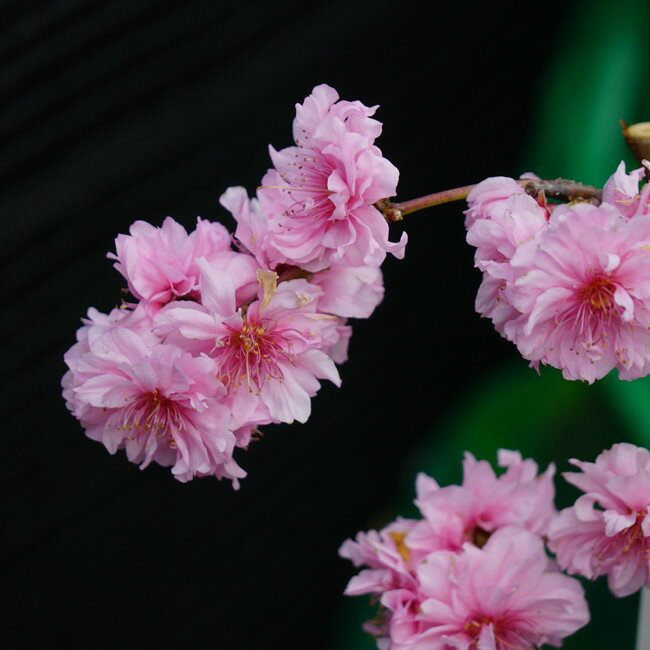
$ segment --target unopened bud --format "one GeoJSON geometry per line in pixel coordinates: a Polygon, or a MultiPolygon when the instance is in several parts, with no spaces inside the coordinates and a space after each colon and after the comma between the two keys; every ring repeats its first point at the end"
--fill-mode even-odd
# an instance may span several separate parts
{"type": "MultiPolygon", "coordinates": [[[[621,121],[622,131],[628,146],[634,155],[639,164],[643,164],[643,160],[650,160],[650,122],[642,122],[628,126],[622,119],[621,121]]],[[[645,175],[650,178],[647,170],[645,175]]]]}

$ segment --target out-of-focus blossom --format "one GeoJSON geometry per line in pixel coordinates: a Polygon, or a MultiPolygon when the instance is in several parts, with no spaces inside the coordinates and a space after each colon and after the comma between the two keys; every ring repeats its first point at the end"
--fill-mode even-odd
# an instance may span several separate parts
{"type": "Polygon", "coordinates": [[[522,458],[518,451],[499,450],[499,465],[508,469],[498,477],[487,461],[477,461],[472,454],[466,453],[463,465],[464,480],[461,485],[441,487],[431,478],[424,475],[418,476],[416,504],[423,517],[408,534],[405,542],[413,552],[420,554],[441,549],[459,551],[467,541],[481,546],[498,528],[514,525],[544,536],[556,510],[554,504],[555,491],[553,481],[555,467],[551,464],[543,474],[538,474],[538,465],[532,460],[522,458]]]}
{"type": "Polygon", "coordinates": [[[422,623],[423,601],[421,579],[426,566],[441,554],[446,558],[464,555],[469,548],[482,548],[503,530],[527,532],[532,538],[544,536],[556,512],[554,504],[553,464],[542,474],[538,474],[538,466],[534,461],[522,458],[518,451],[499,450],[499,465],[507,469],[498,477],[488,462],[477,460],[467,452],[463,465],[464,473],[463,484],[440,487],[435,480],[423,474],[418,475],[416,504],[423,518],[418,520],[400,518],[379,531],[360,532],[341,546],[339,554],[363,569],[351,579],[346,590],[347,595],[372,594],[379,595],[382,608],[377,621],[366,623],[366,629],[379,638],[378,647],[393,650],[400,648],[426,648],[427,637],[416,636],[429,627],[422,623]],[[408,645],[416,641],[422,645],[408,645]]]}
{"type": "Polygon", "coordinates": [[[626,218],[633,217],[640,207],[640,195],[639,184],[643,179],[646,171],[643,167],[632,171],[627,175],[626,170],[625,162],[621,161],[615,173],[608,179],[603,188],[602,199],[604,203],[608,203],[616,207],[620,215],[626,218]]]}
{"type": "Polygon", "coordinates": [[[339,555],[353,562],[355,567],[365,566],[370,568],[363,570],[356,576],[351,579],[345,591],[346,595],[356,595],[374,593],[382,593],[387,590],[405,587],[416,588],[414,570],[420,558],[416,558],[405,542],[406,535],[413,529],[417,521],[398,517],[398,519],[379,531],[359,532],[354,540],[350,539],[346,540],[339,550],[339,555]]]}
{"type": "Polygon", "coordinates": [[[297,265],[306,270],[317,271],[336,263],[352,266],[379,266],[388,251],[403,258],[406,241],[405,233],[397,244],[389,242],[388,224],[374,203],[395,194],[399,171],[384,157],[373,142],[381,131],[381,124],[370,117],[377,107],[368,108],[359,102],[338,101],[337,91],[326,85],[320,85],[297,107],[293,128],[296,145],[277,151],[271,147],[270,152],[274,167],[264,177],[258,194],[262,210],[269,221],[266,255],[273,269],[278,264],[297,265]]]}
{"type": "Polygon", "coordinates": [[[482,648],[486,650],[532,650],[546,644],[556,646],[589,622],[589,613],[582,588],[577,580],[559,573],[547,556],[541,537],[517,528],[503,528],[496,532],[481,549],[468,543],[460,554],[441,552],[432,554],[417,567],[418,593],[403,590],[386,594],[381,603],[392,612],[399,624],[390,626],[391,650],[440,650],[482,648]]]}
{"type": "Polygon", "coordinates": [[[619,443],[599,455],[593,463],[570,460],[582,471],[564,473],[565,479],[585,493],[576,501],[575,505],[560,512],[550,529],[549,546],[557,555],[558,564],[570,572],[591,579],[607,574],[609,587],[616,596],[626,596],[644,587],[650,587],[650,451],[627,443],[619,443]]]}

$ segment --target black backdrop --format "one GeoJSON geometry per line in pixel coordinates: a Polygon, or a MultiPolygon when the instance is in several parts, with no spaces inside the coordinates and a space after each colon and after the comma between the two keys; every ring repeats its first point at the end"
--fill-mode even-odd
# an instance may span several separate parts
{"type": "Polygon", "coordinates": [[[239,493],[211,478],[180,485],[163,467],[138,468],[86,438],[59,396],[64,354],[88,305],[107,311],[119,301],[121,279],[105,258],[115,236],[138,217],[159,224],[168,213],[190,227],[198,215],[227,220],[216,199],[228,185],[244,185],[253,192],[268,164],[266,145],[288,146],[293,108],[317,83],[329,82],[346,98],[382,104],[378,115],[385,125],[380,147],[401,170],[399,197],[405,199],[498,174],[518,174],[522,148],[533,120],[541,72],[558,43],[554,32],[564,17],[563,3],[544,3],[544,15],[519,3],[452,2],[427,11],[415,0],[251,3],[180,0],[55,0],[48,2],[20,1],[0,3],[1,170],[2,340],[2,589],[6,597],[0,645],[10,648],[119,648],[322,649],[329,647],[331,629],[351,567],[336,556],[340,541],[369,524],[395,493],[406,456],[471,383],[513,351],[471,310],[478,281],[464,237],[459,204],[407,217],[407,260],[385,264],[386,298],[372,319],[356,324],[341,390],[326,385],[314,402],[312,419],[305,425],[267,427],[265,438],[238,459],[249,473],[239,493]]]}

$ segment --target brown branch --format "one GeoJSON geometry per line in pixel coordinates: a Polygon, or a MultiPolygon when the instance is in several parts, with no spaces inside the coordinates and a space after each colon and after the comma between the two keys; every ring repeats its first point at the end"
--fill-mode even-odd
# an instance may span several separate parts
{"type": "MultiPolygon", "coordinates": [[[[599,204],[602,196],[602,189],[565,179],[545,180],[536,181],[525,179],[516,182],[526,189],[526,193],[536,196],[542,193],[547,197],[566,202],[582,200],[599,204]]],[[[388,199],[383,199],[375,204],[389,222],[400,220],[405,215],[425,208],[465,199],[476,186],[476,184],[443,191],[403,202],[392,202],[388,199]]]]}
{"type": "Polygon", "coordinates": [[[600,203],[602,196],[602,189],[587,185],[575,181],[559,178],[561,179],[537,181],[518,181],[519,184],[524,186],[527,193],[535,197],[542,192],[548,197],[565,202],[569,202],[580,200],[596,201],[600,203]]]}

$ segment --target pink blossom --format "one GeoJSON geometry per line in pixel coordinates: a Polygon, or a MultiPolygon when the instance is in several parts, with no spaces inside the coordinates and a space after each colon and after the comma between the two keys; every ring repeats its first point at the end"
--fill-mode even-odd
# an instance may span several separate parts
{"type": "Polygon", "coordinates": [[[616,171],[608,180],[604,186],[602,198],[603,202],[611,204],[616,207],[620,215],[626,218],[632,217],[639,210],[640,204],[640,198],[639,183],[643,180],[646,170],[642,167],[627,174],[626,169],[625,162],[621,161],[616,171]]]}
{"type": "Polygon", "coordinates": [[[499,450],[499,465],[507,470],[498,476],[487,461],[477,461],[469,452],[465,455],[463,484],[440,487],[435,480],[423,474],[418,475],[416,484],[417,496],[415,503],[423,516],[421,520],[399,519],[379,531],[362,532],[341,546],[339,554],[359,567],[367,567],[349,581],[347,595],[381,594],[381,604],[389,613],[380,610],[379,619],[366,623],[366,630],[380,638],[379,646],[391,649],[412,647],[408,644],[427,627],[422,625],[420,615],[423,599],[420,581],[424,565],[430,564],[437,555],[464,554],[468,548],[482,548],[502,530],[526,530],[535,535],[544,535],[556,511],[554,505],[553,464],[540,476],[536,463],[515,451],[499,450]]]}
{"type": "Polygon", "coordinates": [[[265,269],[275,268],[276,264],[271,262],[282,257],[273,247],[269,226],[269,220],[263,211],[257,198],[250,199],[244,187],[237,186],[228,188],[220,197],[220,204],[230,212],[237,223],[235,238],[245,250],[255,257],[259,267],[265,269]]]}
{"type": "Polygon", "coordinates": [[[158,343],[158,339],[152,332],[152,321],[145,309],[139,306],[135,309],[125,308],[115,308],[109,314],[105,314],[92,307],[88,309],[87,318],[82,319],[83,325],[77,331],[76,335],[77,341],[64,355],[64,360],[69,369],[62,379],[63,395],[69,410],[81,418],[85,410],[89,409],[88,405],[78,400],[72,387],[77,379],[77,369],[84,355],[91,351],[99,340],[111,331],[123,328],[136,332],[141,340],[148,346],[152,346],[158,343]]]}
{"type": "Polygon", "coordinates": [[[235,279],[239,299],[246,299],[255,288],[257,267],[252,257],[230,250],[231,236],[222,225],[197,218],[197,228],[188,235],[187,231],[171,217],[167,217],[159,229],[144,221],[137,221],[130,227],[130,235],[119,235],[116,239],[116,254],[109,253],[109,257],[116,260],[115,267],[126,279],[131,293],[155,313],[163,305],[174,299],[181,297],[197,299],[199,272],[196,262],[198,258],[205,258],[214,266],[228,272],[235,279]]]}
{"type": "Polygon", "coordinates": [[[205,353],[216,363],[217,375],[225,386],[237,426],[247,423],[256,423],[306,421],[310,413],[310,399],[320,387],[317,378],[327,378],[339,386],[340,378],[332,360],[324,351],[337,344],[340,335],[335,317],[319,313],[316,309],[320,289],[302,278],[277,284],[277,274],[260,270],[260,288],[257,299],[244,309],[237,307],[234,284],[227,274],[213,268],[203,260],[198,260],[202,305],[179,300],[167,306],[155,317],[155,331],[167,341],[194,353],[205,353]]]}
{"type": "Polygon", "coordinates": [[[328,268],[314,274],[312,282],[323,290],[318,302],[319,311],[344,317],[365,318],[370,317],[384,296],[384,290],[382,274],[379,267],[367,266],[347,266],[339,264],[333,264],[328,268]]]}
{"type": "MultiPolygon", "coordinates": [[[[400,552],[409,558],[411,569],[431,552],[441,550],[459,552],[467,541],[482,546],[495,531],[503,527],[516,526],[540,535],[546,534],[549,525],[556,514],[554,503],[555,490],[553,480],[555,469],[553,463],[540,475],[537,464],[532,459],[522,459],[520,452],[501,449],[498,453],[499,466],[507,470],[498,476],[487,461],[478,461],[468,451],[463,459],[463,484],[440,487],[434,479],[422,473],[417,476],[416,485],[417,496],[415,503],[423,518],[419,520],[400,520],[400,552]]],[[[370,555],[361,553],[360,549],[371,547],[387,543],[391,546],[395,529],[388,527],[380,532],[359,533],[356,544],[348,540],[340,550],[358,566],[362,559],[370,555]]],[[[378,568],[373,562],[366,562],[369,567],[378,568]]]]}
{"type": "Polygon", "coordinates": [[[153,461],[164,466],[172,466],[172,472],[178,480],[187,481],[196,476],[212,475],[233,479],[235,485],[245,474],[232,457],[235,442],[230,411],[221,402],[226,390],[216,378],[215,363],[206,356],[194,357],[173,346],[152,343],[128,327],[112,322],[101,322],[88,326],[79,343],[66,356],[69,370],[64,379],[65,392],[74,415],[79,418],[89,437],[103,443],[111,454],[124,447],[128,459],[144,468],[153,461]]]}
{"type": "Polygon", "coordinates": [[[327,346],[322,349],[336,364],[341,364],[348,360],[348,351],[349,343],[352,333],[352,327],[348,325],[346,319],[338,319],[333,336],[333,341],[327,346]]]}
{"type": "Polygon", "coordinates": [[[416,594],[403,589],[401,593],[389,592],[382,599],[382,604],[399,615],[399,626],[391,625],[391,650],[440,650],[482,648],[486,650],[532,650],[544,644],[559,646],[564,638],[573,634],[589,621],[589,613],[582,588],[577,580],[559,573],[548,558],[541,537],[524,530],[507,527],[496,532],[482,549],[467,543],[460,555],[447,552],[433,553],[416,568],[420,591],[416,594]]]}
{"type": "Polygon", "coordinates": [[[572,507],[562,510],[550,529],[549,546],[556,553],[559,565],[570,572],[591,579],[607,574],[609,587],[615,595],[621,597],[633,593],[643,587],[650,587],[650,451],[628,443],[619,443],[599,455],[594,463],[584,462],[574,459],[569,461],[582,471],[563,474],[567,481],[585,492],[572,507]]]}
{"type": "Polygon", "coordinates": [[[398,519],[379,531],[359,532],[354,540],[350,539],[346,540],[339,549],[339,555],[352,561],[355,567],[365,566],[369,567],[351,579],[345,591],[346,595],[356,595],[372,593],[378,593],[403,587],[416,588],[413,571],[419,560],[411,552],[405,543],[405,538],[417,521],[398,517],[398,519]]]}
{"type": "MultiPolygon", "coordinates": [[[[383,298],[384,290],[381,269],[377,266],[351,266],[343,264],[332,263],[329,267],[314,274],[311,281],[322,289],[322,294],[319,300],[319,311],[343,317],[368,318],[383,298]]],[[[272,261],[280,258],[273,246],[273,238],[269,230],[270,223],[264,214],[257,199],[249,199],[243,187],[231,187],[220,197],[220,203],[231,212],[237,222],[236,238],[247,251],[253,255],[262,269],[279,268],[272,261]]]]}
{"type": "Polygon", "coordinates": [[[508,300],[522,315],[505,323],[505,335],[516,343],[522,355],[534,364],[543,363],[561,369],[565,378],[586,380],[590,383],[617,367],[620,379],[634,379],[647,374],[650,339],[650,218],[641,215],[625,221],[609,203],[598,206],[583,203],[556,207],[546,228],[533,241],[518,248],[510,263],[518,278],[508,286],[508,300]]]}
{"type": "Polygon", "coordinates": [[[499,465],[508,469],[498,477],[487,461],[477,461],[472,454],[466,452],[463,464],[463,485],[441,487],[431,478],[421,474],[418,478],[416,503],[423,517],[408,534],[405,542],[412,551],[421,555],[437,550],[459,551],[467,541],[480,546],[497,530],[503,527],[514,525],[541,535],[545,533],[555,513],[554,499],[555,493],[553,481],[555,467],[551,464],[543,474],[539,475],[537,464],[529,459],[522,459],[520,453],[501,449],[499,453],[499,465]]]}
{"type": "MultiPolygon", "coordinates": [[[[519,313],[508,301],[507,288],[514,278],[514,272],[510,262],[518,247],[534,238],[539,232],[547,227],[547,213],[531,196],[517,191],[506,198],[483,203],[480,199],[485,195],[494,196],[489,190],[493,184],[485,181],[475,188],[474,193],[485,183],[486,190],[474,196],[474,204],[477,208],[473,213],[475,217],[468,228],[467,235],[467,242],[476,247],[475,264],[484,274],[483,280],[478,292],[475,307],[481,315],[492,319],[496,329],[503,334],[505,323],[517,317],[519,313]]],[[[508,181],[513,179],[498,179],[487,179],[498,185],[499,190],[503,184],[510,190],[521,189],[513,180],[514,187],[508,181]]]]}
{"type": "Polygon", "coordinates": [[[504,203],[512,196],[516,194],[525,194],[525,188],[510,177],[491,177],[479,183],[467,196],[468,208],[465,212],[466,216],[465,226],[469,229],[477,219],[491,219],[503,215],[505,208],[504,203]]]}
{"type": "Polygon", "coordinates": [[[406,241],[405,233],[397,244],[388,241],[388,224],[374,204],[379,200],[395,195],[399,171],[381,153],[374,143],[381,130],[381,124],[370,117],[376,109],[363,106],[360,102],[338,101],[336,90],[321,84],[297,107],[293,128],[296,145],[279,151],[269,148],[274,167],[264,176],[259,194],[261,209],[269,221],[267,255],[272,268],[279,264],[297,265],[309,271],[321,270],[336,262],[351,266],[379,266],[388,251],[403,258],[406,241]]]}

